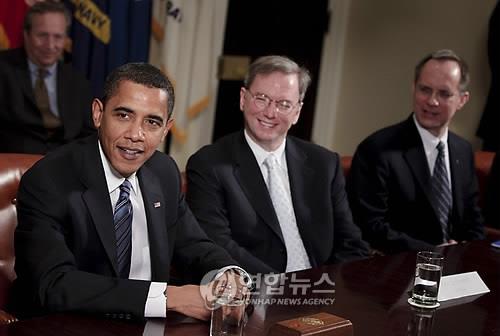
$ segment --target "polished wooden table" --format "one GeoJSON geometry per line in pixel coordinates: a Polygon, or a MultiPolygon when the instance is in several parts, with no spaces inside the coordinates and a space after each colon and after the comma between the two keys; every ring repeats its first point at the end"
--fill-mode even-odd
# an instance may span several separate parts
{"type": "MultiPolygon", "coordinates": [[[[276,321],[322,312],[328,312],[352,320],[355,336],[426,335],[473,335],[500,336],[500,250],[489,246],[488,242],[474,242],[442,249],[445,256],[444,275],[476,270],[492,292],[483,295],[448,301],[435,310],[416,310],[407,303],[408,291],[414,281],[415,253],[404,253],[392,256],[376,257],[365,260],[325,267],[283,275],[261,283],[259,294],[254,296],[255,308],[245,328],[245,336],[264,335],[276,321]],[[330,286],[327,280],[334,280],[335,287],[330,286]],[[276,280],[276,284],[272,285],[270,280],[276,280]]],[[[62,314],[22,321],[0,328],[0,335],[86,335],[155,335],[163,333],[149,324],[146,331],[144,322],[124,321],[88,316],[62,314]]],[[[209,335],[209,324],[171,315],[165,320],[156,320],[156,327],[166,325],[166,335],[209,335]]]]}

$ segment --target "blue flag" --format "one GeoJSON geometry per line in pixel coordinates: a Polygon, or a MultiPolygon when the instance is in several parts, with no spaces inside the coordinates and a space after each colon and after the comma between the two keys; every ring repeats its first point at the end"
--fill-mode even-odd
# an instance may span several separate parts
{"type": "Polygon", "coordinates": [[[71,56],[73,66],[85,75],[91,81],[93,93],[96,97],[101,97],[105,78],[112,70],[121,65],[130,62],[148,62],[151,22],[152,0],[65,0],[72,13],[72,24],[70,32],[70,37],[72,41],[71,56]]]}

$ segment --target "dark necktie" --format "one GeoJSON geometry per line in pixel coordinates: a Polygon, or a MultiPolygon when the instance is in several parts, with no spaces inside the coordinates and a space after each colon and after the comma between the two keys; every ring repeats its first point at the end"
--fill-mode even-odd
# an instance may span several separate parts
{"type": "Polygon", "coordinates": [[[44,126],[49,132],[61,126],[60,119],[54,115],[51,111],[49,102],[49,98],[47,88],[44,79],[48,73],[47,69],[39,68],[37,78],[35,82],[34,91],[35,100],[36,104],[40,111],[42,117],[42,121],[44,126]]]}
{"type": "Polygon", "coordinates": [[[114,212],[114,222],[116,238],[118,268],[119,274],[121,278],[128,278],[130,270],[131,248],[131,231],[133,211],[130,199],[131,184],[126,178],[120,187],[120,193],[114,212]]]}
{"type": "Polygon", "coordinates": [[[452,206],[452,196],[448,178],[447,170],[445,162],[444,144],[440,141],[437,146],[438,154],[436,159],[432,177],[432,190],[435,197],[440,225],[443,235],[443,239],[445,242],[449,240],[448,227],[448,221],[452,206]]]}

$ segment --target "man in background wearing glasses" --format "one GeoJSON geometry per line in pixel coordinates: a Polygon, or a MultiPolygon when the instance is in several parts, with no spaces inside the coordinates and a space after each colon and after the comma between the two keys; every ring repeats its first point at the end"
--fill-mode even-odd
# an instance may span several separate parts
{"type": "Polygon", "coordinates": [[[321,147],[287,135],[289,128],[298,122],[303,100],[311,78],[308,71],[286,57],[278,56],[266,56],[257,59],[251,65],[240,93],[240,108],[243,112],[245,123],[244,130],[227,136],[212,144],[201,149],[190,158],[187,165],[188,188],[187,199],[190,207],[208,236],[228,251],[233,258],[251,274],[292,271],[368,256],[368,246],[361,239],[361,232],[353,223],[347,199],[339,155],[321,147]]]}

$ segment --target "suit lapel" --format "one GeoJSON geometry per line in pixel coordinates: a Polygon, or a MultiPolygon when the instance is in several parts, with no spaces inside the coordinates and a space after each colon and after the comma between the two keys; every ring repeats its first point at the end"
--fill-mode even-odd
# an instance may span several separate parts
{"type": "MultiPolygon", "coordinates": [[[[464,174],[466,169],[463,165],[467,161],[464,155],[464,151],[459,149],[458,143],[452,133],[449,133],[448,143],[449,159],[450,167],[451,183],[453,199],[452,215],[458,216],[458,218],[462,218],[463,214],[463,208],[459,206],[454,206],[457,204],[462,204],[462,200],[461,200],[463,193],[461,181],[467,180],[467,178],[464,174]]],[[[451,224],[455,221],[450,221],[451,224]]]]}
{"type": "Polygon", "coordinates": [[[17,77],[19,80],[24,94],[29,102],[36,106],[31,78],[30,74],[29,69],[26,64],[26,67],[21,67],[17,69],[17,77]]]}
{"type": "Polygon", "coordinates": [[[436,214],[437,215],[436,203],[432,194],[431,176],[422,141],[415,125],[412,116],[406,122],[404,133],[407,137],[407,150],[403,154],[409,167],[423,191],[429,203],[436,214]]]}
{"type": "MultiPolygon", "coordinates": [[[[97,142],[97,136],[93,136],[91,143],[87,144],[82,153],[76,154],[78,165],[81,169],[82,182],[87,188],[83,193],[82,197],[95,226],[97,232],[116,275],[118,275],[117,267],[116,244],[115,231],[113,225],[113,211],[102,164],[99,153],[97,142]]],[[[145,165],[137,172],[143,198],[148,226],[148,235],[150,247],[151,263],[152,278],[164,281],[168,279],[169,256],[165,248],[167,237],[165,207],[166,203],[157,177],[145,165]]]]}
{"type": "Polygon", "coordinates": [[[70,77],[71,75],[68,71],[67,67],[59,61],[57,68],[57,79],[56,83],[57,89],[57,101],[59,116],[63,125],[64,134],[64,138],[68,140],[73,136],[75,131],[79,126],[75,124],[80,120],[65,113],[73,113],[70,105],[71,103],[70,101],[75,95],[71,93],[72,88],[67,84],[72,82],[70,77]]]}
{"type": "Polygon", "coordinates": [[[108,257],[112,265],[116,275],[118,275],[117,268],[116,243],[115,233],[113,225],[113,212],[110,199],[103,168],[99,153],[97,142],[97,136],[94,136],[92,141],[86,145],[81,153],[75,154],[80,164],[76,167],[81,167],[82,182],[87,188],[83,193],[82,197],[95,226],[98,234],[108,257]]]}
{"type": "Polygon", "coordinates": [[[266,186],[259,167],[257,163],[254,155],[247,143],[242,132],[236,135],[236,140],[233,147],[234,169],[234,175],[255,211],[270,228],[284,241],[279,223],[266,186]]]}
{"type": "Polygon", "coordinates": [[[139,180],[144,203],[148,228],[148,235],[149,239],[152,279],[167,281],[168,277],[168,271],[169,259],[168,248],[165,248],[168,239],[166,227],[166,202],[160,187],[160,182],[147,166],[143,166],[138,173],[139,180]]]}
{"type": "MultiPolygon", "coordinates": [[[[67,109],[67,101],[72,95],[67,91],[71,89],[70,87],[69,89],[67,83],[70,82],[67,78],[64,67],[60,62],[57,66],[57,82],[56,80],[57,102],[59,114],[62,123],[66,123],[66,122],[70,123],[74,118],[69,118],[64,114],[67,109]]],[[[67,125],[64,129],[68,129],[67,125]]]]}
{"type": "MultiPolygon", "coordinates": [[[[297,224],[299,232],[305,247],[308,252],[313,250],[312,246],[309,246],[310,242],[316,241],[314,240],[312,227],[314,224],[311,219],[311,210],[310,206],[311,202],[303,200],[310,200],[314,197],[315,193],[312,189],[314,176],[314,169],[308,165],[306,153],[300,150],[293,139],[288,136],[286,147],[286,155],[292,201],[297,224]]],[[[317,262],[311,257],[314,253],[308,253],[312,266],[316,266],[317,262]]]]}
{"type": "Polygon", "coordinates": [[[26,98],[27,104],[32,104],[33,108],[25,108],[20,111],[24,114],[19,118],[23,119],[29,123],[33,123],[37,124],[42,125],[42,121],[41,116],[37,111],[34,95],[30,72],[27,59],[27,55],[25,54],[24,50],[20,49],[17,54],[17,58],[12,61],[15,69],[16,78],[19,82],[23,94],[26,98]],[[31,112],[29,114],[26,112],[31,112]]]}

